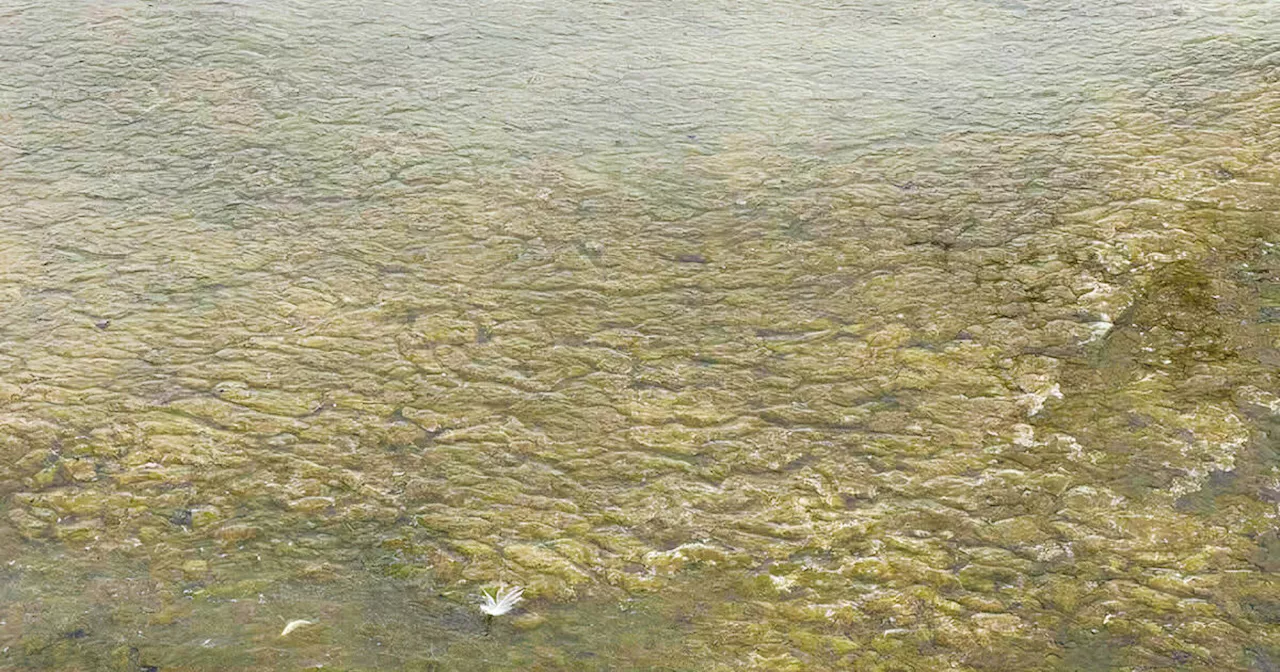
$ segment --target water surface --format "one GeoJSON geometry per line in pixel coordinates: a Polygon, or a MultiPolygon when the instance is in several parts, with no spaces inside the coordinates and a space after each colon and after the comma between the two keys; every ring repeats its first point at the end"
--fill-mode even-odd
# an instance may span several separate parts
{"type": "Polygon", "coordinates": [[[0,668],[20,670],[936,670],[1280,669],[1280,385],[1280,5],[1270,1],[1146,2],[665,2],[13,1],[0,4],[0,668]],[[476,605],[481,588],[525,585],[522,608],[487,627],[476,605]],[[315,622],[280,637],[294,618],[315,622]]]}

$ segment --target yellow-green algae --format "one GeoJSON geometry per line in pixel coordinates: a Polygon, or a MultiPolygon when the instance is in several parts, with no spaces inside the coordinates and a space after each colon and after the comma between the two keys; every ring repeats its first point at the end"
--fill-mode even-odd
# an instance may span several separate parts
{"type": "MultiPolygon", "coordinates": [[[[464,669],[867,670],[1272,669],[1280,664],[1280,454],[1280,130],[1280,43],[1246,36],[1280,26],[1265,5],[1243,4],[1233,31],[1189,41],[1173,28],[1141,38],[1168,48],[1133,87],[1099,83],[1059,125],[940,122],[922,138],[837,152],[830,139],[750,126],[675,133],[668,147],[633,138],[580,150],[544,120],[428,126],[394,86],[365,98],[326,98],[305,59],[325,56],[310,38],[365,24],[341,10],[325,17],[104,2],[79,8],[13,10],[2,66],[19,82],[3,91],[0,258],[0,668],[72,670],[464,669]],[[526,586],[526,604],[487,635],[474,597],[497,581],[526,586]],[[259,61],[280,38],[302,51],[259,61]],[[280,627],[298,617],[317,623],[280,640],[280,627]],[[204,59],[166,52],[185,43],[204,59]],[[197,25],[228,41],[199,39],[197,25]]],[[[342,91],[428,52],[390,53],[391,39],[338,50],[359,59],[318,71],[342,91]]],[[[915,19],[1022,26],[1016,7],[962,3],[915,19]]],[[[567,86],[584,57],[563,60],[547,90],[567,86]]],[[[892,106],[884,102],[862,122],[893,129],[892,106]]],[[[499,111],[524,99],[487,80],[499,111]]],[[[435,32],[403,39],[429,51],[435,32]]],[[[732,98],[747,116],[762,99],[732,98]]],[[[512,26],[486,14],[490,33],[512,26]]],[[[571,34],[594,29],[572,15],[571,34]]]]}

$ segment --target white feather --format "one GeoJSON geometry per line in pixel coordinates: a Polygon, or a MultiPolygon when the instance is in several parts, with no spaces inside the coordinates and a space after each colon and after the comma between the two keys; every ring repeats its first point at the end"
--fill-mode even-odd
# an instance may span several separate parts
{"type": "Polygon", "coordinates": [[[518,586],[509,588],[501,587],[492,595],[487,591],[482,591],[483,597],[483,603],[480,608],[484,613],[490,616],[499,616],[510,612],[522,599],[523,588],[518,586]]]}
{"type": "Polygon", "coordinates": [[[315,624],[309,620],[297,619],[288,622],[279,636],[282,637],[286,636],[296,629],[305,626],[315,624]]]}

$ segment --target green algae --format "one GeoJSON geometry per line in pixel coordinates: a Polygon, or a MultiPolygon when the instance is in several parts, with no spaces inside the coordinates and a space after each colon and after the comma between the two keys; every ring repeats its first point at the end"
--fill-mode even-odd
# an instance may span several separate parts
{"type": "MultiPolygon", "coordinates": [[[[455,66],[493,96],[503,122],[457,107],[466,96],[410,93],[390,79],[414,80],[438,28],[408,7],[370,7],[372,23],[345,6],[306,21],[272,11],[107,4],[22,11],[3,47],[15,87],[4,90],[0,342],[0,666],[18,669],[412,669],[920,670],[1268,669],[1280,663],[1277,420],[1277,94],[1268,9],[1228,10],[1204,26],[1118,12],[1065,31],[1019,18],[1013,3],[929,14],[944,38],[929,47],[886,6],[862,16],[933,78],[923,99],[902,70],[877,85],[904,96],[828,114],[772,63],[715,91],[734,112],[723,115],[672,89],[625,123],[562,73],[629,56],[585,35],[595,16],[551,2],[546,11],[579,38],[526,57],[547,71],[514,86],[484,57],[455,66]],[[1023,95],[1038,78],[986,59],[976,21],[1019,49],[1059,32],[1088,42],[1126,19],[1153,31],[1084,55],[1065,48],[1062,91],[1023,95]],[[497,581],[526,586],[527,604],[487,634],[474,598],[497,581]],[[939,96],[941,81],[986,81],[950,62],[1004,70],[999,97],[939,96]],[[523,92],[566,93],[570,133],[523,92]],[[422,41],[385,29],[393,9],[424,25],[422,41]],[[72,35],[87,58],[71,64],[58,55],[72,35]],[[318,623],[280,639],[282,624],[300,617],[318,623]],[[186,39],[203,51],[199,59],[167,52],[186,39]],[[196,35],[198,23],[244,52],[196,35]],[[317,97],[315,82],[327,82],[345,96],[317,97]],[[54,20],[69,31],[40,40],[54,20]]],[[[810,48],[848,49],[848,39],[822,29],[832,10],[793,3],[810,48]]],[[[675,46],[660,41],[650,56],[704,87],[675,46]]],[[[767,34],[707,8],[688,25],[734,24],[738,36],[767,34]]],[[[661,18],[633,8],[653,34],[677,33],[661,18]]],[[[487,30],[511,31],[510,17],[489,15],[487,30]]]]}

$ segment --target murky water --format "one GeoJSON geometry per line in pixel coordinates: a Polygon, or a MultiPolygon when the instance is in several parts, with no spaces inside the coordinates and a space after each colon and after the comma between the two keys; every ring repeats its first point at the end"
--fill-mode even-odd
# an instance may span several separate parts
{"type": "Polygon", "coordinates": [[[1280,669],[1280,2],[929,1],[621,2],[73,1],[4,2],[0,16],[0,670],[941,670],[1280,669]],[[500,582],[527,587],[521,608],[486,625],[476,599],[500,582]]]}

